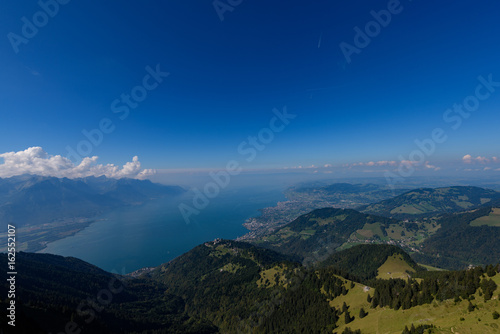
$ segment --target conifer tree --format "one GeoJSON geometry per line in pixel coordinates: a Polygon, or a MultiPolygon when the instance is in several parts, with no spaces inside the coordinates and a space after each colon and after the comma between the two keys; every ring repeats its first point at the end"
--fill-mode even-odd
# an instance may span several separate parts
{"type": "Polygon", "coordinates": [[[347,324],[353,321],[354,319],[354,317],[351,317],[348,310],[347,312],[346,310],[345,315],[345,324],[347,324]]]}

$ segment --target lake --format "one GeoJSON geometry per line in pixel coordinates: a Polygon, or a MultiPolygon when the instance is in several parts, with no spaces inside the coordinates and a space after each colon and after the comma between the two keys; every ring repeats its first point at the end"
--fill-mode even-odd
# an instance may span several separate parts
{"type": "Polygon", "coordinates": [[[160,265],[186,252],[198,244],[217,238],[233,239],[248,232],[242,225],[246,219],[259,215],[258,209],[276,205],[277,202],[285,199],[282,187],[246,186],[225,189],[216,197],[210,200],[210,204],[196,216],[191,216],[192,223],[186,224],[178,208],[178,204],[182,202],[191,205],[192,193],[190,192],[183,198],[155,200],[141,206],[122,208],[98,217],[96,222],[73,236],[50,243],[42,252],[76,257],[98,266],[103,269],[120,273],[128,273],[143,267],[160,265]]]}

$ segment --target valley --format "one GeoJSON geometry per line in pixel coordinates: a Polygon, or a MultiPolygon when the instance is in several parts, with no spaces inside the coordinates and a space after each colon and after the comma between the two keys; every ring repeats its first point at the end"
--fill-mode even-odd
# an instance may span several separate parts
{"type": "MultiPolygon", "coordinates": [[[[67,218],[59,221],[32,226],[26,226],[22,227],[17,230],[18,234],[22,236],[17,243],[17,248],[19,251],[30,252],[36,252],[44,249],[48,243],[68,237],[72,236],[86,228],[96,220],[88,218],[67,218]]],[[[7,232],[2,232],[0,235],[0,252],[6,252],[7,248],[7,232]]]]}
{"type": "Polygon", "coordinates": [[[394,196],[405,191],[405,189],[397,189],[393,191],[384,185],[372,184],[361,184],[336,183],[328,185],[305,185],[292,187],[283,192],[287,200],[279,202],[276,206],[261,209],[261,215],[250,219],[243,224],[250,232],[241,237],[237,240],[251,240],[272,232],[280,227],[285,225],[300,216],[313,210],[330,207],[352,209],[394,196]]]}
{"type": "MultiPolygon", "coordinates": [[[[381,244],[396,245],[404,249],[422,263],[450,269],[457,269],[471,264],[475,265],[494,260],[496,255],[487,254],[499,254],[499,247],[493,245],[500,230],[495,228],[498,224],[498,208],[491,208],[489,204],[496,205],[500,197],[500,192],[484,188],[463,186],[406,190],[402,189],[400,195],[369,204],[365,203],[380,198],[380,194],[388,195],[379,185],[350,185],[342,183],[314,188],[289,188],[286,193],[288,199],[293,198],[297,200],[280,203],[275,207],[262,210],[262,216],[250,219],[252,223],[243,224],[252,231],[236,240],[248,241],[264,247],[276,245],[280,247],[293,241],[296,246],[299,239],[302,244],[319,242],[318,248],[327,243],[335,252],[360,244],[381,244]],[[446,236],[449,227],[456,233],[466,227],[462,224],[453,225],[452,221],[458,222],[473,216],[468,222],[468,229],[475,228],[467,237],[483,232],[492,247],[489,252],[482,246],[472,247],[470,243],[462,245],[468,255],[450,260],[438,256],[439,252],[430,249],[431,245],[437,245],[434,240],[439,240],[446,236]],[[326,240],[324,226],[329,224],[330,217],[337,215],[340,220],[345,220],[343,213],[327,215],[327,220],[313,218],[300,229],[290,230],[298,218],[292,219],[299,212],[306,211],[314,205],[347,209],[346,213],[351,218],[347,224],[348,228],[340,239],[329,234],[326,240]],[[280,211],[286,210],[287,205],[295,205],[294,215],[289,215],[284,219],[276,219],[280,211]],[[490,237],[486,235],[488,227],[493,227],[490,237]],[[370,189],[366,192],[352,194],[362,189],[370,189]],[[363,198],[365,202],[361,206],[359,198],[363,198]],[[361,213],[373,215],[371,217],[360,215],[361,213]],[[334,195],[324,189],[335,191],[334,195]],[[359,199],[354,202],[353,197],[359,199]]],[[[455,248],[451,237],[449,241],[439,243],[441,249],[455,248]]],[[[318,209],[312,212],[319,212],[326,209],[318,209]]]]}
{"type": "Polygon", "coordinates": [[[378,186],[335,184],[328,187],[336,193],[310,189],[298,192],[314,193],[315,204],[306,204],[312,197],[300,197],[297,211],[286,218],[297,217],[288,222],[270,218],[287,207],[279,204],[280,210],[270,210],[269,224],[264,224],[257,235],[236,240],[220,239],[205,242],[158,266],[149,266],[129,273],[113,274],[76,258],[24,252],[43,245],[45,239],[64,237],[90,225],[93,220],[82,218],[69,219],[33,226],[22,226],[17,232],[33,236],[19,243],[19,296],[24,302],[19,308],[24,331],[35,334],[61,330],[70,318],[82,331],[96,333],[193,333],[331,333],[346,334],[411,333],[420,329],[424,333],[495,333],[500,325],[496,316],[500,306],[500,287],[498,208],[486,205],[497,200],[498,192],[474,187],[453,187],[404,191],[399,195],[370,204],[368,198],[379,199],[378,186]],[[112,293],[112,302],[97,305],[92,320],[76,309],[81,301],[90,300],[102,291],[109,281],[118,282],[123,286],[119,293],[112,293]],[[446,196],[461,199],[458,207],[436,203],[446,196]],[[422,208],[417,212],[386,214],[400,206],[422,208]],[[298,214],[303,210],[326,202],[331,205],[298,214]],[[369,194],[352,194],[361,187],[369,188],[369,194]],[[49,292],[53,296],[49,301],[44,297],[49,292]],[[343,202],[344,208],[333,207],[343,202]]]}
{"type": "Polygon", "coordinates": [[[500,136],[499,125],[500,91],[500,1],[293,1],[98,1],[39,0],[0,2],[0,21],[3,28],[0,112],[0,265],[4,273],[0,285],[0,334],[500,334],[500,136]]]}

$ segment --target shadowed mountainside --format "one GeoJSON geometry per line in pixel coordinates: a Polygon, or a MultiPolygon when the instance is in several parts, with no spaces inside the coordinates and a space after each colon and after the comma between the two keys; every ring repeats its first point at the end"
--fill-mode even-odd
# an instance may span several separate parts
{"type": "Polygon", "coordinates": [[[151,199],[182,194],[185,190],[176,186],[166,186],[153,183],[148,180],[122,179],[112,179],[104,177],[91,177],[76,179],[24,175],[0,180],[0,223],[14,223],[18,228],[28,224],[33,225],[46,223],[61,219],[72,218],[91,217],[111,209],[122,206],[139,204],[151,199]]]}

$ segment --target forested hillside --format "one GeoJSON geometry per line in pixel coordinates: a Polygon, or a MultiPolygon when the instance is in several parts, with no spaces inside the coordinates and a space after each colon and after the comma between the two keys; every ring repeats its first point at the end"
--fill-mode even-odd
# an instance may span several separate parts
{"type": "Polygon", "coordinates": [[[403,259],[410,267],[416,271],[425,269],[420,267],[413,261],[411,257],[400,248],[396,246],[379,244],[370,244],[366,245],[358,245],[353,247],[333,254],[325,260],[317,264],[320,267],[333,267],[340,271],[342,276],[361,282],[366,282],[377,277],[379,268],[386,262],[388,258],[396,254],[401,255],[403,259]]]}
{"type": "Polygon", "coordinates": [[[424,241],[422,250],[424,254],[415,254],[414,258],[425,263],[441,267],[459,269],[471,264],[475,265],[480,264],[496,263],[500,261],[500,227],[484,225],[478,226],[471,226],[472,222],[483,217],[490,215],[493,209],[489,207],[486,207],[469,212],[446,215],[438,220],[442,227],[436,234],[424,241]]]}
{"type": "Polygon", "coordinates": [[[500,192],[483,188],[468,186],[452,186],[454,187],[434,188],[422,188],[412,190],[395,197],[373,204],[360,208],[362,212],[389,217],[405,219],[411,218],[432,217],[440,214],[451,213],[474,209],[500,199],[500,192]]]}
{"type": "Polygon", "coordinates": [[[382,234],[390,224],[397,224],[398,222],[389,218],[377,216],[361,213],[355,210],[348,209],[325,208],[316,210],[301,216],[285,226],[270,234],[255,241],[255,244],[264,247],[295,256],[300,261],[314,262],[332,253],[339,247],[346,242],[352,233],[368,224],[379,224],[382,234]]]}
{"type": "MultiPolygon", "coordinates": [[[[378,320],[378,327],[391,328],[390,333],[401,333],[424,324],[428,326],[444,323],[442,319],[431,316],[407,318],[406,313],[418,308],[418,314],[426,314],[436,307],[453,303],[466,313],[452,316],[458,321],[459,316],[476,330],[486,329],[483,333],[492,333],[480,322],[470,324],[476,314],[494,316],[495,305],[499,306],[498,266],[477,267],[471,270],[432,272],[423,271],[398,247],[386,245],[359,245],[335,254],[315,267],[307,268],[284,255],[246,243],[218,239],[198,246],[178,258],[136,278],[109,273],[78,259],[45,254],[19,253],[17,259],[20,265],[17,286],[17,325],[14,332],[3,318],[0,327],[6,333],[60,333],[68,326],[84,333],[331,333],[351,333],[361,329],[361,333],[375,333],[369,325],[375,317],[384,317],[390,309],[402,320],[378,320]],[[410,268],[411,279],[380,279],[380,271],[389,264],[410,268]],[[390,262],[396,257],[402,262],[390,262]]],[[[0,266],[6,267],[6,257],[1,257],[0,266]]],[[[7,289],[7,283],[2,283],[2,289],[7,289]]],[[[3,300],[0,307],[8,307],[3,300]]]]}

